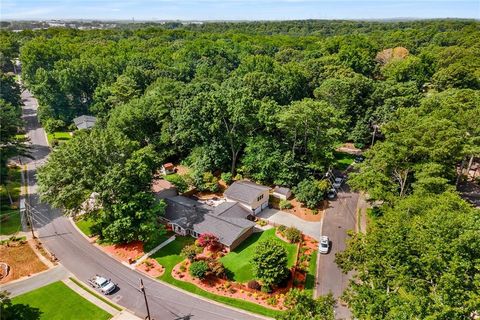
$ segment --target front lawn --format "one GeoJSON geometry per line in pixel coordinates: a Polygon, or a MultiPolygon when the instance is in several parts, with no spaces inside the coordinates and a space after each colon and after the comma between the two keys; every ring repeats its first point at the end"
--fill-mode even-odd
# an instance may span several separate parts
{"type": "Polygon", "coordinates": [[[336,152],[334,153],[335,161],[335,168],[342,171],[345,170],[353,163],[356,156],[351,154],[340,152],[336,152]]]}
{"type": "Polygon", "coordinates": [[[206,298],[255,313],[271,317],[275,317],[282,313],[281,312],[263,307],[253,303],[237,299],[217,295],[203,290],[191,283],[177,280],[172,277],[171,273],[174,266],[185,259],[179,255],[183,247],[194,242],[194,239],[190,237],[185,237],[177,236],[176,240],[167,245],[152,256],[152,258],[156,259],[161,265],[165,267],[165,273],[158,278],[163,281],[190,292],[206,298]]]}
{"type": "MultiPolygon", "coordinates": [[[[52,320],[75,319],[82,320],[95,319],[97,320],[110,319],[111,315],[83,298],[63,283],[58,281],[30,292],[23,294],[12,299],[13,304],[19,308],[25,308],[25,304],[31,308],[37,308],[41,314],[39,319],[52,320]]],[[[24,319],[30,319],[29,316],[24,319]]],[[[33,317],[31,319],[37,319],[33,317]]]]}
{"type": "Polygon", "coordinates": [[[93,219],[86,217],[84,217],[75,222],[78,228],[86,235],[90,237],[92,234],[91,228],[94,224],[94,223],[93,219]]]}
{"type": "Polygon", "coordinates": [[[260,233],[254,233],[234,250],[222,258],[221,261],[227,270],[232,273],[233,280],[240,282],[246,282],[255,278],[254,276],[250,260],[255,250],[257,243],[260,241],[268,239],[272,239],[282,245],[287,250],[288,256],[288,266],[292,267],[294,263],[296,251],[296,245],[285,242],[277,237],[275,234],[275,229],[273,228],[260,233]]]}
{"type": "Polygon", "coordinates": [[[167,231],[166,233],[157,238],[156,238],[152,241],[148,241],[144,242],[143,247],[144,245],[144,252],[146,253],[153,249],[157,246],[164,242],[174,235],[175,233],[171,231],[167,231]]]}
{"type": "Polygon", "coordinates": [[[48,142],[51,147],[52,143],[53,139],[54,139],[58,140],[59,144],[60,144],[71,139],[72,137],[70,133],[71,132],[56,132],[52,133],[49,133],[47,136],[48,142]]]}
{"type": "Polygon", "coordinates": [[[10,235],[16,233],[17,231],[21,231],[21,222],[19,210],[18,208],[21,189],[21,167],[10,166],[8,169],[8,173],[4,183],[0,184],[0,235],[10,235]],[[12,200],[13,204],[9,201],[12,200]]]}

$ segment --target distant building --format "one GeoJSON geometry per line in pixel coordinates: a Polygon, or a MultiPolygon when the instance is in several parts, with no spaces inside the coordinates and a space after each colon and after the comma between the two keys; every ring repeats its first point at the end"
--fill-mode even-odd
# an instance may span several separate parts
{"type": "Polygon", "coordinates": [[[73,119],[73,121],[78,129],[90,129],[94,126],[96,122],[96,118],[92,116],[83,115],[73,119]]]}
{"type": "Polygon", "coordinates": [[[175,165],[174,167],[173,163],[166,163],[162,165],[161,172],[164,175],[166,175],[175,173],[175,165]]]}
{"type": "Polygon", "coordinates": [[[286,200],[291,197],[291,193],[292,194],[290,189],[285,187],[276,186],[273,191],[272,195],[277,198],[284,200],[286,200]]]}

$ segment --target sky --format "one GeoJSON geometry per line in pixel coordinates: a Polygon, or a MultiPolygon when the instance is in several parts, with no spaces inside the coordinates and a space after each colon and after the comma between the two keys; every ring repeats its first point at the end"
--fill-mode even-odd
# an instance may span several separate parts
{"type": "Polygon", "coordinates": [[[381,19],[404,18],[469,18],[480,19],[480,0],[355,0],[216,0],[67,0],[0,0],[0,20],[72,19],[137,20],[281,20],[304,19],[381,19]]]}

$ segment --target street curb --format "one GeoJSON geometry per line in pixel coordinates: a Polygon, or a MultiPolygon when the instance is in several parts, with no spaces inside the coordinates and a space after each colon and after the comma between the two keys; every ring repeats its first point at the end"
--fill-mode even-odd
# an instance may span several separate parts
{"type": "MultiPolygon", "coordinates": [[[[153,280],[169,287],[172,289],[176,290],[206,302],[214,304],[218,306],[224,307],[241,313],[261,319],[272,320],[273,318],[266,317],[261,315],[257,314],[241,309],[224,304],[198,295],[190,292],[158,279],[151,276],[127,265],[122,261],[121,261],[114,256],[102,250],[93,244],[89,241],[96,249],[104,253],[136,272],[153,280]]],[[[76,225],[72,217],[68,217],[70,221],[75,228],[85,239],[90,240],[76,225]]]]}

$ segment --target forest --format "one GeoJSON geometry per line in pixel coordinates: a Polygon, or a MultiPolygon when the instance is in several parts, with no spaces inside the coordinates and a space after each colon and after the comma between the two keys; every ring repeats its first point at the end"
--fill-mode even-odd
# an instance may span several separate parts
{"type": "Polygon", "coordinates": [[[85,31],[61,28],[36,31],[0,32],[2,83],[2,131],[4,117],[16,118],[16,102],[4,95],[4,84],[14,88],[14,83],[5,81],[11,68],[10,58],[18,56],[22,63],[22,78],[40,102],[39,117],[46,130],[51,132],[70,128],[74,117],[86,114],[96,116],[98,120],[94,130],[76,132],[71,140],[56,148],[38,176],[43,199],[56,207],[74,211],[94,192],[99,194],[104,209],[96,215],[98,229],[102,237],[114,242],[144,240],[156,229],[156,217],[163,209],[154,199],[150,189],[153,176],[164,161],[181,162],[192,168],[191,181],[198,189],[208,189],[221,173],[248,178],[263,184],[295,187],[303,182],[322,179],[335,160],[335,149],[347,141],[365,150],[366,159],[348,179],[353,189],[366,192],[375,206],[367,235],[353,235],[345,252],[337,256],[337,263],[346,271],[356,270],[355,276],[344,298],[356,318],[364,319],[469,319],[480,310],[480,212],[459,196],[456,187],[471,159],[480,156],[480,22],[464,20],[431,20],[402,22],[305,21],[241,23],[206,23],[202,25],[168,25],[85,31]]]}

